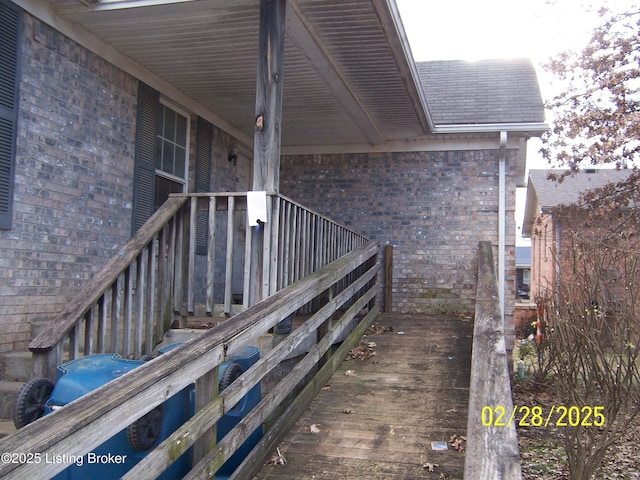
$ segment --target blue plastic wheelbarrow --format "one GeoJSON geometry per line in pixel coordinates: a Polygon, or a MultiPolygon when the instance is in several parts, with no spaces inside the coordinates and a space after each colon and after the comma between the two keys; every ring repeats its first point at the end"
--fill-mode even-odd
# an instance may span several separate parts
{"type": "MultiPolygon", "coordinates": [[[[194,384],[182,390],[82,457],[76,457],[60,452],[51,461],[69,464],[68,468],[56,476],[55,480],[111,479],[120,477],[146,456],[148,452],[160,443],[191,417],[194,411],[194,384]]],[[[115,354],[95,354],[69,361],[57,367],[55,384],[48,379],[36,378],[26,383],[17,395],[14,419],[15,426],[19,428],[64,406],[74,400],[143,364],[145,360],[126,360],[115,354]]],[[[259,359],[259,349],[249,346],[219,366],[219,391],[223,390],[259,359]]],[[[221,440],[247,413],[259,403],[261,396],[259,383],[238,402],[236,406],[219,420],[217,428],[217,439],[221,440]]],[[[218,471],[215,478],[220,480],[228,478],[262,437],[262,430],[257,428],[230,459],[218,471]]],[[[170,480],[184,476],[191,468],[191,453],[189,449],[158,478],[165,480],[170,480]]],[[[163,354],[181,344],[177,343],[159,349],[158,353],[163,354]]]]}

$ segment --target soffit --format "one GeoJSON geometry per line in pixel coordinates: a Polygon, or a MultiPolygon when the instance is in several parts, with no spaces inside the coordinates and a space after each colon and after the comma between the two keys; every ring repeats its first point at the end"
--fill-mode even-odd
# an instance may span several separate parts
{"type": "MultiPolygon", "coordinates": [[[[361,144],[378,145],[390,141],[418,136],[429,132],[428,110],[393,0],[287,0],[282,133],[282,146],[361,144]]],[[[203,0],[118,10],[97,11],[85,0],[47,0],[58,16],[75,28],[85,30],[181,92],[249,138],[253,138],[259,19],[259,0],[203,0]]]]}

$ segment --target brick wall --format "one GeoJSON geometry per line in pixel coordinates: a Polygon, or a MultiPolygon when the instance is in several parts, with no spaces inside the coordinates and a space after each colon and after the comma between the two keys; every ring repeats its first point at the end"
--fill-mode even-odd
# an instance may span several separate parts
{"type": "MultiPolygon", "coordinates": [[[[30,321],[51,319],[130,237],[131,227],[138,81],[31,16],[25,13],[22,45],[20,95],[13,205],[13,225],[11,230],[0,230],[0,353],[25,348],[31,337],[30,321]]],[[[211,184],[218,190],[234,190],[236,182],[233,164],[227,161],[227,152],[234,146],[234,140],[215,128],[212,151],[213,163],[211,184]]],[[[193,186],[193,156],[196,148],[191,148],[190,186],[193,186]]],[[[192,131],[197,124],[192,117],[192,131]]]]}
{"type": "MultiPolygon", "coordinates": [[[[399,153],[291,156],[283,158],[281,165],[281,192],[367,236],[393,245],[393,311],[408,313],[436,312],[449,313],[471,312],[474,308],[477,271],[477,244],[479,240],[488,240],[497,246],[498,178],[498,151],[450,151],[399,153]]],[[[508,317],[512,314],[515,276],[514,221],[515,195],[515,162],[508,161],[507,231],[507,272],[507,302],[508,317]]]]}
{"type": "Polygon", "coordinates": [[[24,346],[30,338],[29,320],[49,317],[60,309],[70,297],[129,236],[130,228],[137,82],[29,15],[24,15],[24,31],[22,41],[20,96],[13,206],[13,229],[0,232],[0,309],[2,313],[2,329],[0,333],[0,352],[24,346]]]}

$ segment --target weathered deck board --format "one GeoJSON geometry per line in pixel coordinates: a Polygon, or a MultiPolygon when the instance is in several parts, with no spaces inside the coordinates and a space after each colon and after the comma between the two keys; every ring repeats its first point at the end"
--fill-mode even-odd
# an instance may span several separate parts
{"type": "Polygon", "coordinates": [[[369,335],[365,340],[376,343],[375,356],[366,360],[346,359],[329,383],[313,402],[306,414],[298,421],[279,447],[287,461],[286,465],[265,465],[256,477],[261,480],[300,479],[422,479],[431,475],[437,478],[441,472],[451,479],[463,479],[464,455],[451,447],[446,451],[432,451],[432,441],[448,441],[451,435],[465,435],[466,428],[472,332],[472,321],[449,317],[406,316],[386,313],[378,318],[377,326],[393,326],[393,331],[378,335],[369,335]],[[428,474],[422,465],[427,462],[440,465],[434,473],[428,474]],[[319,429],[319,433],[311,433],[311,424],[319,429]]]}

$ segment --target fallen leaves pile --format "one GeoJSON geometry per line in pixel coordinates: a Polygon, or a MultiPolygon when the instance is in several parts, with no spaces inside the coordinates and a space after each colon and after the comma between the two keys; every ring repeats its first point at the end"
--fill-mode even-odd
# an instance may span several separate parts
{"type": "Polygon", "coordinates": [[[466,437],[464,436],[459,436],[455,434],[452,434],[449,439],[448,443],[451,444],[452,448],[461,453],[464,453],[466,445],[466,437]]]}
{"type": "Polygon", "coordinates": [[[372,335],[380,335],[389,332],[393,332],[393,326],[389,326],[383,327],[373,324],[368,328],[367,333],[367,334],[372,335]]]}
{"type": "Polygon", "coordinates": [[[392,326],[388,326],[382,327],[375,324],[369,327],[365,335],[360,340],[357,346],[356,346],[349,351],[349,356],[353,359],[366,360],[376,356],[375,348],[378,347],[376,343],[367,339],[367,335],[381,335],[385,333],[392,332],[394,330],[392,326]]]}
{"type": "Polygon", "coordinates": [[[370,342],[365,339],[361,339],[358,345],[349,351],[349,356],[354,359],[365,360],[376,356],[375,347],[378,345],[374,342],[370,342]]]}

